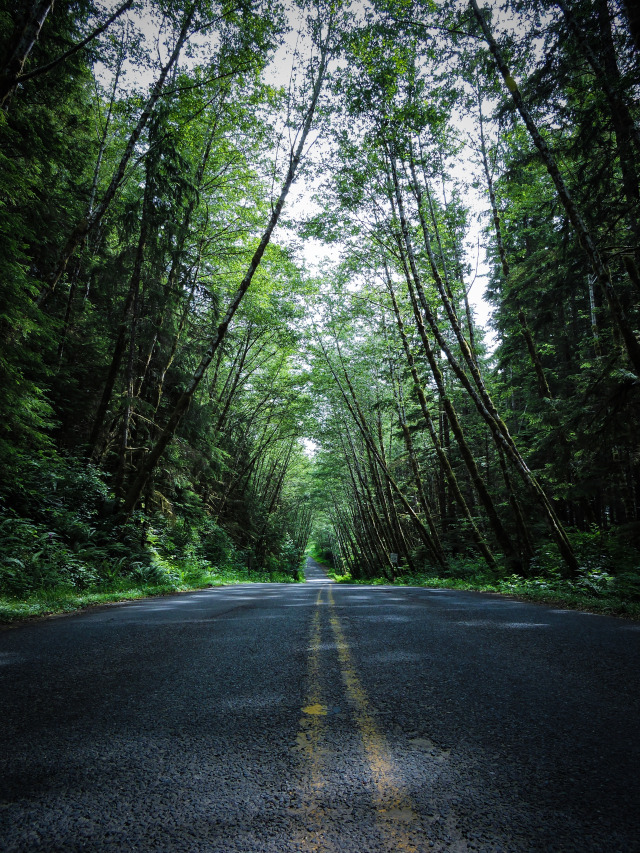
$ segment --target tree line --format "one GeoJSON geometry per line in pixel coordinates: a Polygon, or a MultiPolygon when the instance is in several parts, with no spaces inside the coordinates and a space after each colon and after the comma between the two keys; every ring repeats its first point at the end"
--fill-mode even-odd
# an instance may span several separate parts
{"type": "Polygon", "coordinates": [[[306,460],[300,443],[306,417],[304,383],[297,356],[302,311],[300,273],[286,248],[270,240],[305,152],[333,40],[331,14],[310,4],[299,21],[307,52],[293,58],[296,81],[290,89],[267,82],[263,73],[290,26],[279,4],[267,2],[126,3],[115,10],[84,0],[72,4],[4,4],[2,11],[2,232],[2,438],[4,530],[10,550],[5,574],[9,588],[28,589],[45,575],[69,577],[64,566],[75,565],[78,584],[98,557],[106,563],[122,553],[143,564],[150,543],[162,541],[165,557],[174,552],[274,569],[282,566],[295,577],[309,536],[310,510],[299,503],[306,460]]]}
{"type": "Polygon", "coordinates": [[[638,429],[639,321],[637,27],[629,8],[606,2],[536,2],[497,4],[483,9],[473,0],[469,4],[407,5],[384,3],[349,38],[347,63],[337,84],[340,99],[333,125],[321,213],[306,225],[309,233],[342,243],[342,263],[325,282],[313,356],[324,398],[321,467],[335,497],[325,510],[324,554],[357,578],[419,570],[460,571],[462,564],[484,564],[487,571],[528,576],[555,570],[572,579],[602,569],[621,573],[638,566],[638,429]],[[478,251],[488,259],[493,342],[476,325],[468,297],[474,271],[467,243],[474,218],[480,216],[478,251]]]}
{"type": "Polygon", "coordinates": [[[129,572],[177,555],[216,563],[230,561],[296,573],[310,538],[336,569],[363,578],[426,570],[446,574],[466,563],[524,576],[554,570],[575,578],[596,568],[621,573],[636,565],[639,536],[640,207],[638,105],[638,23],[632,7],[613,0],[516,0],[503,4],[377,0],[371,4],[315,2],[137,2],[103,5],[85,0],[63,5],[39,0],[20,6],[3,3],[0,81],[2,381],[0,449],[4,588],[19,594],[47,582],[94,583],[116,563],[129,572]],[[294,234],[338,247],[340,260],[309,271],[296,250],[294,234]],[[486,263],[492,332],[477,324],[469,293],[479,263],[486,263]],[[315,213],[286,208],[293,184],[310,180],[315,213]],[[305,438],[316,443],[313,460],[305,452],[305,438]],[[274,65],[293,69],[274,81],[274,65]]]}

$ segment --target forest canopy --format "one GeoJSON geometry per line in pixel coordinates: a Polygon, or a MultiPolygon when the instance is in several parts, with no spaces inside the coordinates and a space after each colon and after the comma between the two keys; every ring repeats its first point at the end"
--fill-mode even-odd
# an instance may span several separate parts
{"type": "Polygon", "coordinates": [[[638,597],[640,530],[640,27],[632,5],[620,0],[442,0],[261,0],[0,2],[0,385],[0,593],[21,598],[46,587],[90,588],[129,578],[165,580],[219,567],[245,567],[296,580],[308,545],[338,573],[354,579],[413,576],[557,577],[638,597]],[[492,310],[488,323],[477,318],[483,304],[492,310]]]}

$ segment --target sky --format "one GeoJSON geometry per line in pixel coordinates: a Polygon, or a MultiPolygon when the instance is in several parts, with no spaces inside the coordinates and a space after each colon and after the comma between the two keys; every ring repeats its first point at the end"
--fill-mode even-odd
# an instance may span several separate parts
{"type": "MultiPolygon", "coordinates": [[[[489,204],[478,192],[469,188],[465,200],[472,213],[467,241],[467,260],[473,272],[468,284],[473,282],[469,292],[469,298],[474,310],[476,321],[485,328],[490,315],[490,307],[484,298],[488,271],[482,248],[478,249],[481,227],[479,218],[489,204]]],[[[277,86],[288,86],[294,65],[296,48],[304,54],[308,47],[295,31],[300,28],[300,14],[291,4],[290,22],[292,29],[279,49],[265,74],[267,82],[277,86]]],[[[288,219],[304,218],[312,209],[313,203],[311,199],[315,187],[303,174],[296,181],[288,199],[285,214],[288,219]]],[[[301,248],[301,257],[311,273],[316,274],[325,261],[337,262],[340,248],[322,245],[319,241],[308,239],[301,248]]],[[[153,72],[129,63],[121,84],[121,88],[149,86],[153,79],[153,72]]],[[[141,29],[150,45],[157,39],[158,23],[153,17],[135,12],[135,24],[141,29]]],[[[458,164],[454,170],[454,178],[463,179],[469,175],[468,151],[463,151],[458,164]]],[[[460,115],[458,125],[463,134],[471,134],[473,121],[460,115]]],[[[365,0],[354,0],[352,7],[356,12],[365,9],[365,0]]],[[[119,0],[109,0],[104,6],[112,11],[119,5],[119,0]]],[[[102,76],[102,81],[106,88],[110,85],[109,75],[105,72],[102,76]]],[[[323,144],[321,139],[313,143],[319,148],[323,144]]],[[[491,345],[492,334],[489,330],[487,342],[491,345]]]]}
{"type": "MultiPolygon", "coordinates": [[[[484,297],[489,272],[480,238],[483,225],[482,218],[488,208],[488,200],[469,186],[465,200],[471,212],[470,223],[466,244],[466,258],[472,272],[466,286],[470,286],[469,299],[477,323],[486,329],[488,346],[493,349],[493,333],[487,327],[491,312],[491,307],[484,297]]],[[[275,85],[288,86],[294,61],[294,48],[304,49],[295,32],[296,23],[299,27],[299,18],[294,11],[290,19],[293,30],[287,37],[284,45],[277,52],[267,72],[267,80],[275,85]]],[[[313,211],[312,197],[315,187],[303,176],[296,181],[287,202],[287,216],[293,218],[304,217],[313,211]]],[[[317,273],[326,261],[337,262],[340,254],[339,247],[323,245],[319,240],[308,239],[302,248],[302,258],[312,273],[317,273]]],[[[452,176],[459,181],[469,178],[469,150],[463,150],[452,176]]],[[[474,134],[475,124],[473,118],[459,115],[457,119],[459,130],[466,136],[474,134]]],[[[352,8],[362,12],[367,4],[362,0],[354,0],[352,8]]],[[[322,147],[322,139],[314,145],[322,147]]]]}

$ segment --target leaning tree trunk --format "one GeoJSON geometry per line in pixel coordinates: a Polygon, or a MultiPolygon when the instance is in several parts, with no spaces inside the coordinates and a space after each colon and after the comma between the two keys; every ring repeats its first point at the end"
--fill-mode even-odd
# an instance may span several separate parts
{"type": "Polygon", "coordinates": [[[446,561],[438,531],[433,518],[425,492],[420,469],[411,434],[407,421],[401,383],[400,379],[394,376],[395,371],[392,370],[392,377],[394,396],[396,401],[398,416],[407,452],[419,502],[431,533],[434,549],[441,565],[446,565],[446,561]]]}
{"type": "MultiPolygon", "coordinates": [[[[510,275],[510,267],[503,238],[501,221],[488,159],[484,134],[484,126],[480,94],[478,90],[478,103],[481,155],[490,201],[495,237],[505,283],[509,283],[510,275]]],[[[516,304],[519,323],[536,376],[539,393],[542,399],[551,399],[551,392],[546,377],[526,316],[520,304],[516,304]]]]}
{"type": "Polygon", "coordinates": [[[287,175],[269,221],[243,279],[196,370],[173,410],[165,427],[154,446],[143,461],[129,489],[122,506],[123,515],[129,516],[140,498],[147,480],[156,467],[166,448],[173,438],[184,415],[218,348],[225,338],[229,325],[249,288],[280,217],[284,204],[301,162],[306,141],[311,128],[316,106],[322,88],[328,61],[328,52],[323,48],[319,69],[312,92],[311,100],[305,116],[297,146],[291,155],[287,175]]]}
{"type": "MultiPolygon", "coordinates": [[[[411,293],[413,280],[421,308],[438,345],[445,354],[452,369],[473,401],[479,413],[489,427],[497,446],[502,447],[536,500],[558,546],[561,555],[571,574],[575,575],[579,570],[579,565],[565,531],[548,497],[529,469],[498,412],[485,386],[476,364],[470,355],[468,346],[449,310],[448,314],[473,379],[473,384],[442,334],[426,298],[417,266],[394,161],[391,156],[391,166],[403,242],[399,244],[408,285],[411,293]]],[[[429,365],[439,370],[432,353],[429,365]]],[[[469,470],[471,474],[476,464],[472,456],[469,461],[472,466],[469,470]]],[[[495,512],[491,522],[501,524],[495,512]]],[[[425,352],[429,359],[430,346],[427,341],[425,352]]],[[[479,486],[486,492],[482,479],[478,478],[479,486]]],[[[486,498],[482,491],[478,491],[481,500],[486,498]]],[[[460,425],[452,423],[455,433],[460,425]]],[[[516,554],[511,543],[511,553],[516,554]]],[[[507,559],[514,560],[505,552],[507,559]]],[[[499,532],[499,527],[494,527],[495,532],[499,532]]],[[[491,505],[485,504],[486,509],[491,505]]]]}
{"type": "Polygon", "coordinates": [[[163,67],[134,129],[130,135],[127,144],[109,184],[100,201],[86,217],[77,223],[68,239],[46,288],[42,290],[37,300],[37,305],[42,306],[53,293],[65,271],[69,261],[90,232],[100,223],[114,198],[124,179],[127,168],[144,129],[147,124],[160,97],[168,74],[177,62],[182,49],[189,35],[189,29],[195,13],[195,5],[191,4],[188,8],[177,41],[167,62],[163,67]]]}
{"type": "Polygon", "coordinates": [[[381,528],[378,508],[372,494],[368,479],[363,471],[355,444],[348,427],[345,423],[345,429],[349,442],[351,457],[347,453],[347,449],[342,443],[351,477],[355,496],[360,508],[363,520],[367,518],[366,528],[374,534],[369,536],[379,564],[383,566],[385,571],[389,571],[392,578],[394,569],[388,556],[389,550],[385,543],[381,528]],[[356,481],[356,477],[360,487],[360,492],[356,481]],[[366,504],[365,504],[362,497],[366,497],[366,504]]]}
{"type": "MultiPolygon", "coordinates": [[[[472,537],[479,551],[490,568],[495,568],[496,564],[495,559],[477,526],[472,516],[449,460],[448,456],[443,447],[429,411],[427,401],[418,374],[413,354],[409,345],[388,269],[385,267],[387,287],[392,303],[397,325],[411,374],[414,386],[431,441],[435,450],[445,479],[456,501],[471,532],[472,537]]],[[[420,317],[419,332],[422,325],[420,317]]]]}
{"type": "Polygon", "coordinates": [[[351,449],[349,454],[341,438],[347,468],[351,482],[355,505],[358,511],[363,529],[359,530],[357,525],[353,525],[354,534],[360,541],[360,547],[366,555],[373,577],[380,567],[387,577],[393,571],[393,567],[388,560],[387,551],[381,539],[377,524],[377,515],[375,511],[371,512],[365,505],[362,495],[358,486],[358,482],[362,483],[357,464],[357,455],[349,432],[347,428],[351,449]]]}
{"type": "Polygon", "coordinates": [[[46,1],[34,4],[31,17],[18,36],[12,43],[13,47],[0,74],[0,107],[7,109],[17,86],[49,72],[63,63],[74,54],[80,51],[104,32],[126,11],[133,5],[133,0],[127,0],[102,24],[92,31],[89,35],[53,60],[28,72],[23,72],[24,64],[36,42],[43,24],[54,3],[46,1]]]}
{"type": "MultiPolygon", "coordinates": [[[[153,208],[154,183],[150,163],[147,163],[146,178],[139,234],[134,264],[120,322],[118,326],[115,343],[101,398],[89,438],[88,449],[88,458],[94,461],[100,454],[101,437],[104,430],[104,423],[127,346],[127,331],[130,338],[134,333],[134,317],[138,303],[145,249],[147,242],[153,208]]],[[[128,422],[123,429],[128,430],[128,422]]]]}
{"type": "MultiPolygon", "coordinates": [[[[466,467],[475,489],[487,515],[492,530],[508,562],[517,570],[519,562],[517,551],[501,521],[491,496],[481,475],[472,452],[467,442],[452,401],[448,395],[441,370],[423,324],[418,299],[425,311],[426,300],[413,254],[401,197],[398,192],[399,213],[404,245],[398,239],[398,246],[414,316],[426,357],[448,419],[466,467]]],[[[441,345],[444,343],[434,318],[427,306],[425,313],[438,343],[449,358],[449,352],[441,345]]]]}
{"type": "Polygon", "coordinates": [[[31,8],[27,12],[21,26],[14,35],[0,69],[0,107],[6,109],[31,51],[36,43],[43,25],[54,4],[52,0],[40,0],[31,4],[31,8]]]}
{"type": "Polygon", "coordinates": [[[343,386],[333,367],[326,351],[323,346],[325,358],[344,401],[365,443],[372,453],[373,457],[387,479],[392,489],[396,494],[412,521],[416,531],[427,548],[432,554],[437,555],[429,532],[418,516],[386,465],[371,434],[354,389],[348,374],[341,359],[342,370],[345,381],[349,390],[349,396],[345,391],[343,386]]]}
{"type": "Polygon", "coordinates": [[[476,0],[469,0],[472,9],[481,27],[486,41],[518,111],[530,135],[555,186],[559,198],[578,236],[579,242],[605,295],[613,318],[623,339],[629,360],[637,375],[640,376],[640,342],[627,318],[612,281],[610,272],[570,194],[551,151],[543,138],[525,104],[519,88],[510,71],[479,7],[476,0]]]}

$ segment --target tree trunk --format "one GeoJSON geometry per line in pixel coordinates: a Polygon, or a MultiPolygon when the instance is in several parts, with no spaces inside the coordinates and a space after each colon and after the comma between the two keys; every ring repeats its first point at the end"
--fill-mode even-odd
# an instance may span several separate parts
{"type": "Polygon", "coordinates": [[[465,437],[452,402],[447,393],[443,376],[423,325],[420,309],[414,290],[414,286],[426,317],[439,345],[449,359],[450,351],[441,335],[434,317],[427,304],[413,253],[396,173],[392,162],[397,201],[404,246],[398,239],[398,245],[414,315],[421,339],[422,345],[453,433],[474,486],[486,513],[493,532],[508,562],[517,570],[519,562],[518,554],[496,511],[493,500],[487,489],[465,437]]]}
{"type": "Polygon", "coordinates": [[[132,412],[135,390],[135,373],[137,338],[137,329],[140,312],[140,277],[138,273],[138,285],[135,290],[134,294],[129,333],[128,355],[125,385],[125,393],[124,408],[121,428],[120,449],[120,457],[114,485],[114,492],[119,499],[122,495],[122,489],[126,474],[128,449],[132,412]]]}
{"type": "Polygon", "coordinates": [[[146,481],[155,468],[169,443],[175,434],[181,420],[218,348],[226,336],[229,325],[251,284],[254,275],[259,266],[274,229],[277,224],[290,188],[296,176],[310,129],[325,75],[328,58],[327,52],[323,50],[320,66],[313,89],[311,101],[304,120],[296,149],[292,152],[286,178],[266,229],[254,254],[248,269],[209,345],[190,381],[178,401],[155,445],[143,461],[123,503],[122,511],[126,518],[132,512],[144,488],[146,481]]]}
{"type": "Polygon", "coordinates": [[[597,0],[597,15],[599,34],[598,41],[602,63],[592,48],[574,14],[564,0],[555,0],[561,10],[568,28],[580,46],[594,72],[595,79],[606,95],[615,135],[623,186],[629,210],[628,215],[630,227],[637,245],[640,234],[640,228],[638,219],[640,199],[636,161],[640,153],[640,136],[628,106],[623,97],[621,76],[617,65],[611,29],[611,22],[607,0],[597,0]]]}
{"type": "Polygon", "coordinates": [[[629,28],[631,34],[637,51],[640,52],[640,8],[635,0],[623,0],[623,4],[626,12],[629,28]]]}
{"type": "Polygon", "coordinates": [[[161,71],[135,127],[130,135],[126,146],[108,187],[100,201],[86,218],[77,223],[70,236],[47,286],[40,294],[37,300],[37,305],[42,306],[52,294],[65,271],[70,259],[89,234],[101,221],[122,183],[127,168],[142,133],[152,114],[156,104],[160,97],[167,76],[176,63],[189,34],[189,30],[195,11],[195,4],[190,4],[184,18],[180,33],[170,57],[161,71]]]}
{"type": "Polygon", "coordinates": [[[469,0],[472,9],[481,27],[488,45],[506,85],[549,174],[553,181],[560,200],[578,236],[579,242],[584,251],[605,295],[613,318],[620,331],[630,362],[637,375],[640,376],[640,344],[627,318],[612,282],[610,272],[601,255],[565,184],[552,153],[539,131],[525,105],[521,93],[504,60],[497,44],[476,1],[469,0]]]}
{"type": "Polygon", "coordinates": [[[495,559],[478,528],[471,514],[447,455],[443,448],[429,411],[427,401],[418,374],[414,358],[407,339],[388,269],[385,267],[387,287],[392,303],[397,325],[421,409],[430,437],[438,458],[445,479],[452,491],[454,497],[459,506],[468,525],[473,539],[479,551],[490,568],[495,568],[495,559]]]}
{"type": "Polygon", "coordinates": [[[398,383],[398,390],[394,388],[398,410],[400,424],[414,480],[419,501],[432,537],[434,555],[439,565],[446,566],[446,560],[440,539],[426,496],[422,480],[420,468],[416,455],[410,431],[407,423],[401,387],[398,383]]]}
{"type": "MultiPolygon", "coordinates": [[[[473,401],[478,411],[489,427],[497,446],[503,448],[539,504],[562,556],[572,576],[579,572],[579,565],[565,531],[546,494],[528,468],[505,424],[498,414],[475,363],[471,357],[463,335],[457,336],[475,384],[475,388],[442,334],[425,295],[416,263],[393,158],[390,159],[403,241],[409,264],[405,259],[402,243],[398,243],[410,292],[413,292],[412,279],[415,285],[422,311],[440,348],[445,354],[454,372],[473,401]]],[[[515,566],[518,561],[517,554],[494,509],[490,521],[507,559],[515,566]]],[[[472,473],[478,469],[467,447],[465,461],[479,489],[478,493],[489,515],[492,502],[481,478],[472,473]]],[[[425,335],[422,341],[433,370],[440,372],[425,335]]],[[[444,403],[456,438],[460,428],[454,411],[450,414],[450,404],[444,403]]],[[[434,373],[439,389],[442,382],[434,373]]],[[[448,310],[450,321],[452,316],[448,310]]]]}
{"type": "Polygon", "coordinates": [[[388,480],[391,487],[398,497],[411,519],[419,536],[430,551],[436,553],[429,533],[393,477],[385,464],[369,430],[358,400],[341,357],[342,372],[349,391],[350,397],[346,393],[339,378],[335,372],[324,347],[321,343],[326,360],[346,405],[365,443],[372,452],[373,457],[388,480]]]}
{"type": "Polygon", "coordinates": [[[0,108],[7,109],[14,90],[18,82],[26,61],[38,38],[43,25],[54,4],[52,0],[41,0],[32,3],[14,35],[0,69],[0,108]]]}
{"type": "MultiPolygon", "coordinates": [[[[88,458],[94,462],[100,452],[100,444],[105,420],[111,401],[115,385],[126,348],[127,330],[132,334],[132,317],[138,302],[145,248],[148,238],[153,202],[153,180],[150,164],[148,164],[143,201],[139,235],[134,263],[126,299],[123,307],[122,318],[118,327],[114,349],[111,362],[88,443],[88,458]]],[[[128,416],[124,428],[128,431],[128,416]]]]}
{"type": "MultiPolygon", "coordinates": [[[[480,92],[478,88],[477,94],[482,162],[489,195],[495,236],[503,273],[505,284],[509,284],[510,270],[503,238],[501,224],[486,148],[480,92]]],[[[536,376],[540,396],[551,400],[551,393],[540,358],[538,354],[532,334],[527,322],[526,315],[516,299],[519,323],[536,376]]]]}

